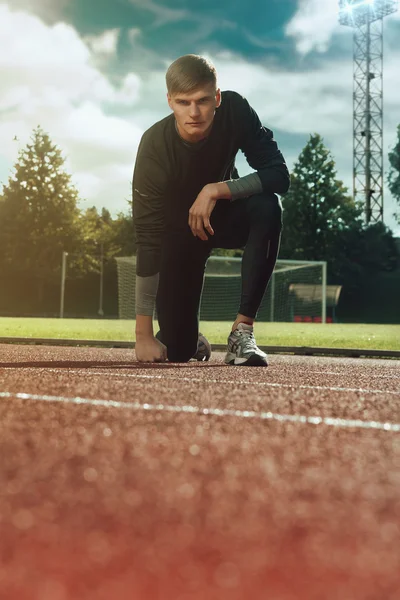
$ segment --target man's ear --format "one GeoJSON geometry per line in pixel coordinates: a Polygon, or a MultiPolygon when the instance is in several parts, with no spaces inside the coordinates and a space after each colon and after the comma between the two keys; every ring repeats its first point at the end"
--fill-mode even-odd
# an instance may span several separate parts
{"type": "Polygon", "coordinates": [[[216,94],[216,108],[220,108],[219,107],[221,104],[222,99],[221,95],[221,91],[220,88],[218,88],[216,94]]]}
{"type": "Polygon", "coordinates": [[[167,91],[167,99],[169,107],[173,110],[172,105],[172,100],[170,95],[167,91]]]}

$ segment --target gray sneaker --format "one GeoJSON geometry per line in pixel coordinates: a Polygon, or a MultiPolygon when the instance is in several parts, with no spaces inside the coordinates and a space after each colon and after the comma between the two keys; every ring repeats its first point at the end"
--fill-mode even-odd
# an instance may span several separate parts
{"type": "MultiPolygon", "coordinates": [[[[198,342],[196,354],[189,360],[194,361],[198,361],[200,362],[209,361],[211,355],[212,349],[210,344],[206,337],[203,334],[199,333],[198,338],[198,342]]],[[[161,336],[161,332],[159,330],[155,336],[158,340],[162,342],[161,336]]]]}
{"type": "Polygon", "coordinates": [[[257,347],[253,332],[253,326],[243,323],[239,323],[237,329],[229,335],[227,353],[225,357],[225,363],[230,365],[251,366],[268,366],[267,359],[267,355],[257,347]]]}
{"type": "Polygon", "coordinates": [[[211,354],[212,349],[210,344],[206,337],[199,332],[197,351],[193,358],[199,361],[209,361],[211,354]]]}

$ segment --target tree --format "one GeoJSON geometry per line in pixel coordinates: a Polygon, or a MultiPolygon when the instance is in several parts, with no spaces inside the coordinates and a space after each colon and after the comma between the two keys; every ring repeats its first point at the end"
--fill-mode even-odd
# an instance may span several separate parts
{"type": "Polygon", "coordinates": [[[80,252],[76,259],[80,261],[79,266],[82,271],[89,271],[98,270],[100,257],[109,258],[116,254],[116,249],[113,243],[113,221],[110,213],[107,209],[103,208],[100,215],[96,207],[93,206],[85,211],[81,217],[81,223],[83,240],[80,252]]]}
{"type": "Polygon", "coordinates": [[[93,206],[85,211],[81,217],[81,223],[83,240],[81,250],[78,254],[72,257],[69,263],[72,267],[78,268],[80,272],[98,271],[100,266],[100,260],[107,262],[111,261],[116,256],[130,256],[136,252],[134,237],[133,222],[132,217],[122,213],[118,213],[117,217],[113,219],[110,213],[106,208],[102,208],[101,213],[93,206]]]}
{"type": "Polygon", "coordinates": [[[354,228],[361,231],[361,208],[355,204],[341,181],[337,179],[334,160],[318,134],[313,134],[310,138],[300,155],[292,174],[291,189],[283,196],[284,220],[284,226],[281,250],[281,257],[294,259],[309,260],[330,260],[332,255],[332,244],[338,236],[347,230],[354,228]]]}
{"type": "Polygon", "coordinates": [[[282,201],[284,209],[284,225],[280,257],[288,259],[309,260],[323,260],[328,262],[328,276],[330,283],[342,283],[349,295],[356,291],[369,280],[370,276],[379,272],[395,270],[398,258],[392,232],[380,222],[364,228],[362,218],[362,207],[354,202],[341,181],[337,179],[334,160],[317,133],[310,137],[293,169],[291,189],[283,197],[282,201]]]}
{"type": "MultiPolygon", "coordinates": [[[[390,167],[389,174],[388,178],[389,188],[393,196],[396,200],[400,206],[400,125],[398,125],[397,130],[397,142],[393,149],[389,154],[389,159],[390,167]]],[[[400,224],[400,214],[397,214],[397,219],[400,224]]]]}
{"type": "Polygon", "coordinates": [[[112,223],[113,237],[113,245],[117,248],[116,255],[123,256],[129,256],[136,253],[135,237],[134,232],[134,224],[132,216],[124,213],[120,212],[112,223]]]}
{"type": "Polygon", "coordinates": [[[52,142],[47,134],[38,126],[33,132],[30,143],[20,152],[14,170],[2,192],[0,206],[0,249],[3,268],[28,274],[35,276],[38,282],[38,295],[42,296],[44,283],[59,275],[62,252],[76,252],[82,242],[82,235],[80,223],[80,212],[77,206],[79,193],[71,183],[71,177],[63,169],[65,161],[59,148],[52,142]]]}

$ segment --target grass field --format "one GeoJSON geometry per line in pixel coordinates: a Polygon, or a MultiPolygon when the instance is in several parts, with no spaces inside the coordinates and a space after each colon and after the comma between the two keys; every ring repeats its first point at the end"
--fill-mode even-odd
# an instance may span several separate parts
{"type": "MultiPolygon", "coordinates": [[[[400,325],[356,324],[328,324],[324,325],[311,323],[304,324],[298,323],[257,323],[255,330],[258,345],[307,346],[341,348],[352,348],[384,350],[400,350],[400,325]]],[[[9,337],[88,339],[130,341],[134,340],[134,321],[112,320],[66,319],[22,318],[10,318],[0,317],[0,337],[9,337]]],[[[202,322],[200,328],[213,344],[225,344],[230,326],[230,322],[202,322]]]]}

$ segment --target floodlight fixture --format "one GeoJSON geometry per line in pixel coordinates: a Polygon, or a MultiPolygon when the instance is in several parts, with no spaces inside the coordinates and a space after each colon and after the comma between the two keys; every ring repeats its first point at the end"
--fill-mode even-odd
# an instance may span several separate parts
{"type": "Polygon", "coordinates": [[[339,22],[343,25],[354,27],[374,22],[374,21],[382,19],[392,13],[396,12],[398,5],[398,0],[339,0],[339,22]]]}

